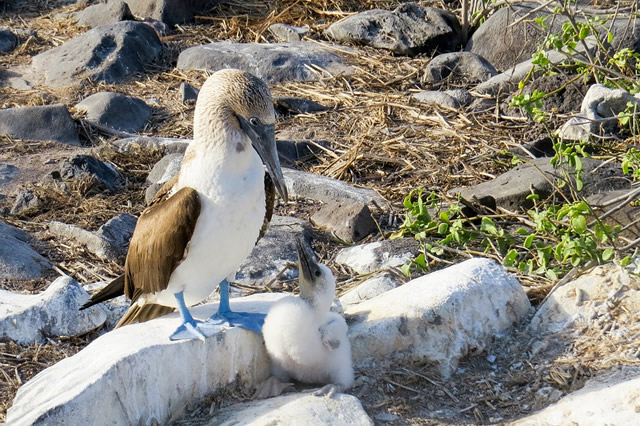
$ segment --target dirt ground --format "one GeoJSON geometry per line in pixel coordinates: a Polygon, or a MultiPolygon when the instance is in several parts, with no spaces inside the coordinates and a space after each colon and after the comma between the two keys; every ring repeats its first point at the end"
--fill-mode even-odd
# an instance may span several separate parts
{"type": "MultiPolygon", "coordinates": [[[[325,112],[278,117],[277,134],[282,138],[329,140],[330,146],[314,159],[294,166],[374,189],[393,203],[393,213],[377,217],[386,237],[402,219],[402,199],[414,188],[421,187],[444,194],[451,188],[475,184],[495,177],[510,167],[503,153],[543,137],[548,130],[504,109],[504,99],[497,100],[493,109],[478,113],[438,109],[418,103],[409,94],[430,88],[423,71],[430,57],[406,58],[370,48],[358,48],[348,58],[357,71],[353,76],[283,84],[271,88],[274,96],[297,96],[312,99],[330,108],[325,112]]],[[[0,205],[3,220],[36,236],[35,248],[54,263],[58,272],[66,273],[85,284],[118,276],[123,265],[103,262],[79,246],[55,238],[47,230],[47,222],[56,220],[95,230],[112,216],[124,212],[138,215],[144,207],[144,179],[161,153],[142,151],[123,156],[108,144],[117,138],[89,126],[72,106],[91,93],[110,90],[138,97],[153,105],[153,118],[145,135],[191,138],[194,105],[180,103],[178,88],[183,81],[199,87],[208,75],[202,72],[184,72],[174,68],[178,53],[184,48],[217,40],[272,41],[266,30],[275,21],[310,27],[309,38],[327,43],[322,31],[333,22],[353,12],[375,8],[394,8],[396,0],[248,1],[231,0],[202,15],[161,39],[167,48],[163,58],[145,72],[119,85],[89,82],[57,90],[39,87],[30,91],[0,89],[0,108],[65,103],[79,123],[84,146],[116,167],[127,179],[126,190],[111,195],[81,182],[64,191],[38,184],[30,187],[44,200],[40,207],[19,217],[7,216],[18,189],[34,182],[79,149],[59,145],[0,137],[0,162],[16,164],[26,173],[1,190],[0,205]]],[[[518,418],[549,404],[560,395],[579,388],[594,371],[587,363],[561,361],[571,350],[571,340],[546,343],[544,351],[532,353],[530,338],[522,327],[496,340],[488,351],[464,359],[453,377],[443,381],[430,365],[392,365],[357,372],[357,385],[349,392],[359,397],[376,423],[424,425],[501,423],[518,418]]],[[[26,69],[35,54],[59,45],[85,30],[58,14],[82,9],[83,3],[65,6],[63,1],[38,0],[27,2],[0,2],[0,26],[15,30],[35,30],[37,35],[20,36],[22,44],[12,53],[0,56],[0,68],[26,69]]],[[[99,330],[76,338],[49,338],[45,343],[25,346],[0,342],[0,418],[2,422],[18,387],[46,367],[77,352],[107,330],[99,330]]],[[[190,409],[178,424],[198,424],[212,408],[251,396],[231,388],[190,409]]],[[[339,246],[326,236],[314,245],[320,257],[337,272],[340,293],[355,284],[348,271],[337,269],[332,259],[339,246]]],[[[318,206],[293,201],[278,207],[278,212],[308,219],[318,206]]],[[[520,277],[535,305],[552,286],[551,282],[520,277]]],[[[29,282],[0,282],[0,288],[32,293],[44,290],[49,280],[29,282]]],[[[460,6],[454,1],[433,1],[423,3],[452,10],[460,6]]],[[[552,106],[559,108],[583,92],[577,88],[552,106]]],[[[278,283],[287,290],[296,286],[291,283],[278,283]]],[[[433,263],[434,270],[446,265],[433,263]]]]}

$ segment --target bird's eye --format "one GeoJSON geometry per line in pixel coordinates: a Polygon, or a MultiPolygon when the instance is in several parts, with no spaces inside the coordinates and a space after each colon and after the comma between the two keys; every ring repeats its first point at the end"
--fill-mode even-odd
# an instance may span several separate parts
{"type": "Polygon", "coordinates": [[[316,277],[320,277],[322,274],[320,270],[316,270],[314,274],[315,276],[316,277]]]}
{"type": "Polygon", "coordinates": [[[249,123],[253,126],[258,126],[260,122],[259,122],[258,118],[254,117],[252,117],[249,119],[249,123]]]}

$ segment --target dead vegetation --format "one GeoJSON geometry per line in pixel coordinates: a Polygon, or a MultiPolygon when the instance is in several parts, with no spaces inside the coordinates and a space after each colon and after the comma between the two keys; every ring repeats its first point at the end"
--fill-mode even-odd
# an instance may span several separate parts
{"type": "MultiPolygon", "coordinates": [[[[412,188],[422,187],[440,193],[493,178],[510,167],[500,159],[500,154],[547,132],[543,127],[533,127],[524,117],[506,114],[500,99],[486,111],[474,113],[433,108],[419,103],[409,96],[412,92],[431,89],[423,72],[431,57],[396,57],[384,51],[369,48],[339,49],[357,71],[350,77],[334,77],[321,72],[321,78],[313,82],[290,82],[271,88],[275,96],[301,96],[330,107],[326,112],[278,117],[277,132],[302,138],[330,141],[330,146],[313,161],[296,166],[376,190],[394,204],[396,220],[402,201],[412,188]]],[[[395,8],[399,1],[375,0],[364,1],[332,0],[241,1],[231,0],[196,18],[194,24],[177,26],[172,34],[161,38],[166,47],[164,57],[146,72],[118,85],[90,82],[58,90],[41,87],[27,92],[4,88],[0,94],[0,108],[66,103],[80,124],[85,145],[94,147],[99,158],[112,164],[127,178],[126,191],[115,194],[94,191],[88,182],[77,182],[63,189],[41,184],[32,188],[43,201],[42,207],[19,218],[10,218],[6,221],[33,234],[40,240],[38,250],[56,264],[59,271],[73,276],[83,284],[114,277],[122,272],[122,265],[103,263],[82,248],[60,241],[47,232],[47,223],[56,220],[94,230],[115,214],[126,212],[136,215],[144,208],[144,179],[161,154],[142,150],[130,156],[117,153],[108,146],[113,137],[83,122],[73,105],[89,95],[99,91],[116,91],[143,99],[155,109],[150,125],[142,134],[167,137],[191,138],[193,105],[180,103],[178,88],[183,81],[198,87],[206,80],[207,73],[174,69],[178,53],[187,47],[221,40],[273,42],[266,28],[276,22],[310,27],[309,40],[331,47],[323,32],[328,25],[353,13],[374,8],[395,8]]],[[[496,359],[490,363],[484,355],[464,360],[465,378],[443,382],[435,378],[428,365],[416,365],[366,372],[369,380],[354,390],[371,413],[383,410],[398,415],[405,424],[437,424],[423,415],[442,407],[442,420],[483,423],[510,420],[538,408],[547,401],[536,393],[539,389],[553,385],[566,391],[578,388],[592,371],[626,362],[624,357],[611,357],[620,344],[603,331],[587,330],[564,355],[536,361],[517,332],[496,344],[496,359]]],[[[32,56],[59,45],[86,30],[60,14],[79,10],[81,3],[62,7],[54,1],[39,0],[7,6],[0,18],[0,24],[20,32],[20,46],[11,54],[0,56],[0,69],[27,68],[32,56]]],[[[99,334],[100,330],[89,335],[71,339],[50,339],[43,345],[22,346],[12,343],[0,343],[0,422],[3,418],[19,386],[41,370],[82,349],[99,334]]],[[[42,147],[2,137],[0,147],[2,155],[20,157],[42,147]]],[[[542,300],[554,283],[521,277],[534,299],[542,300]]],[[[281,213],[292,212],[306,219],[314,206],[279,206],[281,213]]],[[[318,242],[322,258],[330,261],[336,249],[326,242],[318,242]]],[[[349,278],[342,273],[341,292],[366,277],[349,278]]],[[[41,290],[46,283],[25,283],[19,290],[33,292],[41,290]]],[[[393,229],[397,222],[393,216],[379,220],[384,230],[393,229]]],[[[432,1],[424,4],[451,9],[454,2],[432,1]]],[[[264,286],[268,290],[293,288],[289,282],[264,286]]],[[[11,204],[11,198],[0,201],[0,208],[11,204]]],[[[639,324],[631,325],[636,337],[639,324]]]]}

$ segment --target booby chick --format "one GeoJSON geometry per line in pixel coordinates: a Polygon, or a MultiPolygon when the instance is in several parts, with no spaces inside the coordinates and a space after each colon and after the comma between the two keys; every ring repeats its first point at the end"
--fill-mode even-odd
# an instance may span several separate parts
{"type": "MultiPolygon", "coordinates": [[[[306,383],[326,385],[314,394],[331,396],[352,386],[354,379],[351,355],[351,346],[347,336],[348,327],[343,317],[330,310],[335,293],[335,278],[328,267],[315,261],[313,253],[302,241],[297,240],[300,296],[288,296],[275,303],[270,309],[264,322],[263,333],[266,348],[272,362],[272,373],[278,380],[285,382],[291,379],[306,383]]],[[[265,394],[261,396],[275,396],[265,394]]]]}
{"type": "Polygon", "coordinates": [[[171,336],[172,340],[197,338],[202,339],[216,333],[224,322],[259,332],[265,315],[233,312],[229,308],[228,280],[251,251],[271,216],[273,205],[273,194],[266,194],[265,188],[274,187],[286,202],[287,194],[276,148],[274,128],[275,114],[269,89],[262,80],[246,72],[226,68],[211,75],[200,90],[194,113],[194,137],[186,151],[178,175],[164,186],[140,216],[133,234],[126,259],[124,275],[93,296],[86,307],[124,293],[131,301],[131,306],[116,327],[152,319],[178,309],[183,323],[171,336]],[[194,320],[187,307],[203,301],[219,284],[221,297],[218,313],[205,322],[194,320]]]}

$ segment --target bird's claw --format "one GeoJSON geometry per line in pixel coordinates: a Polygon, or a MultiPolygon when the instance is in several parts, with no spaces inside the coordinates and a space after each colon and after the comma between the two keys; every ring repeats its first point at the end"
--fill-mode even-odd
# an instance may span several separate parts
{"type": "Polygon", "coordinates": [[[337,394],[340,390],[339,387],[333,384],[327,384],[321,388],[314,391],[313,391],[312,395],[319,397],[323,397],[323,396],[329,399],[331,399],[336,392],[337,394]]]}
{"type": "Polygon", "coordinates": [[[184,323],[178,327],[170,337],[170,340],[174,341],[179,340],[200,340],[204,342],[206,338],[218,333],[221,329],[221,327],[197,320],[193,320],[184,323]]]}

